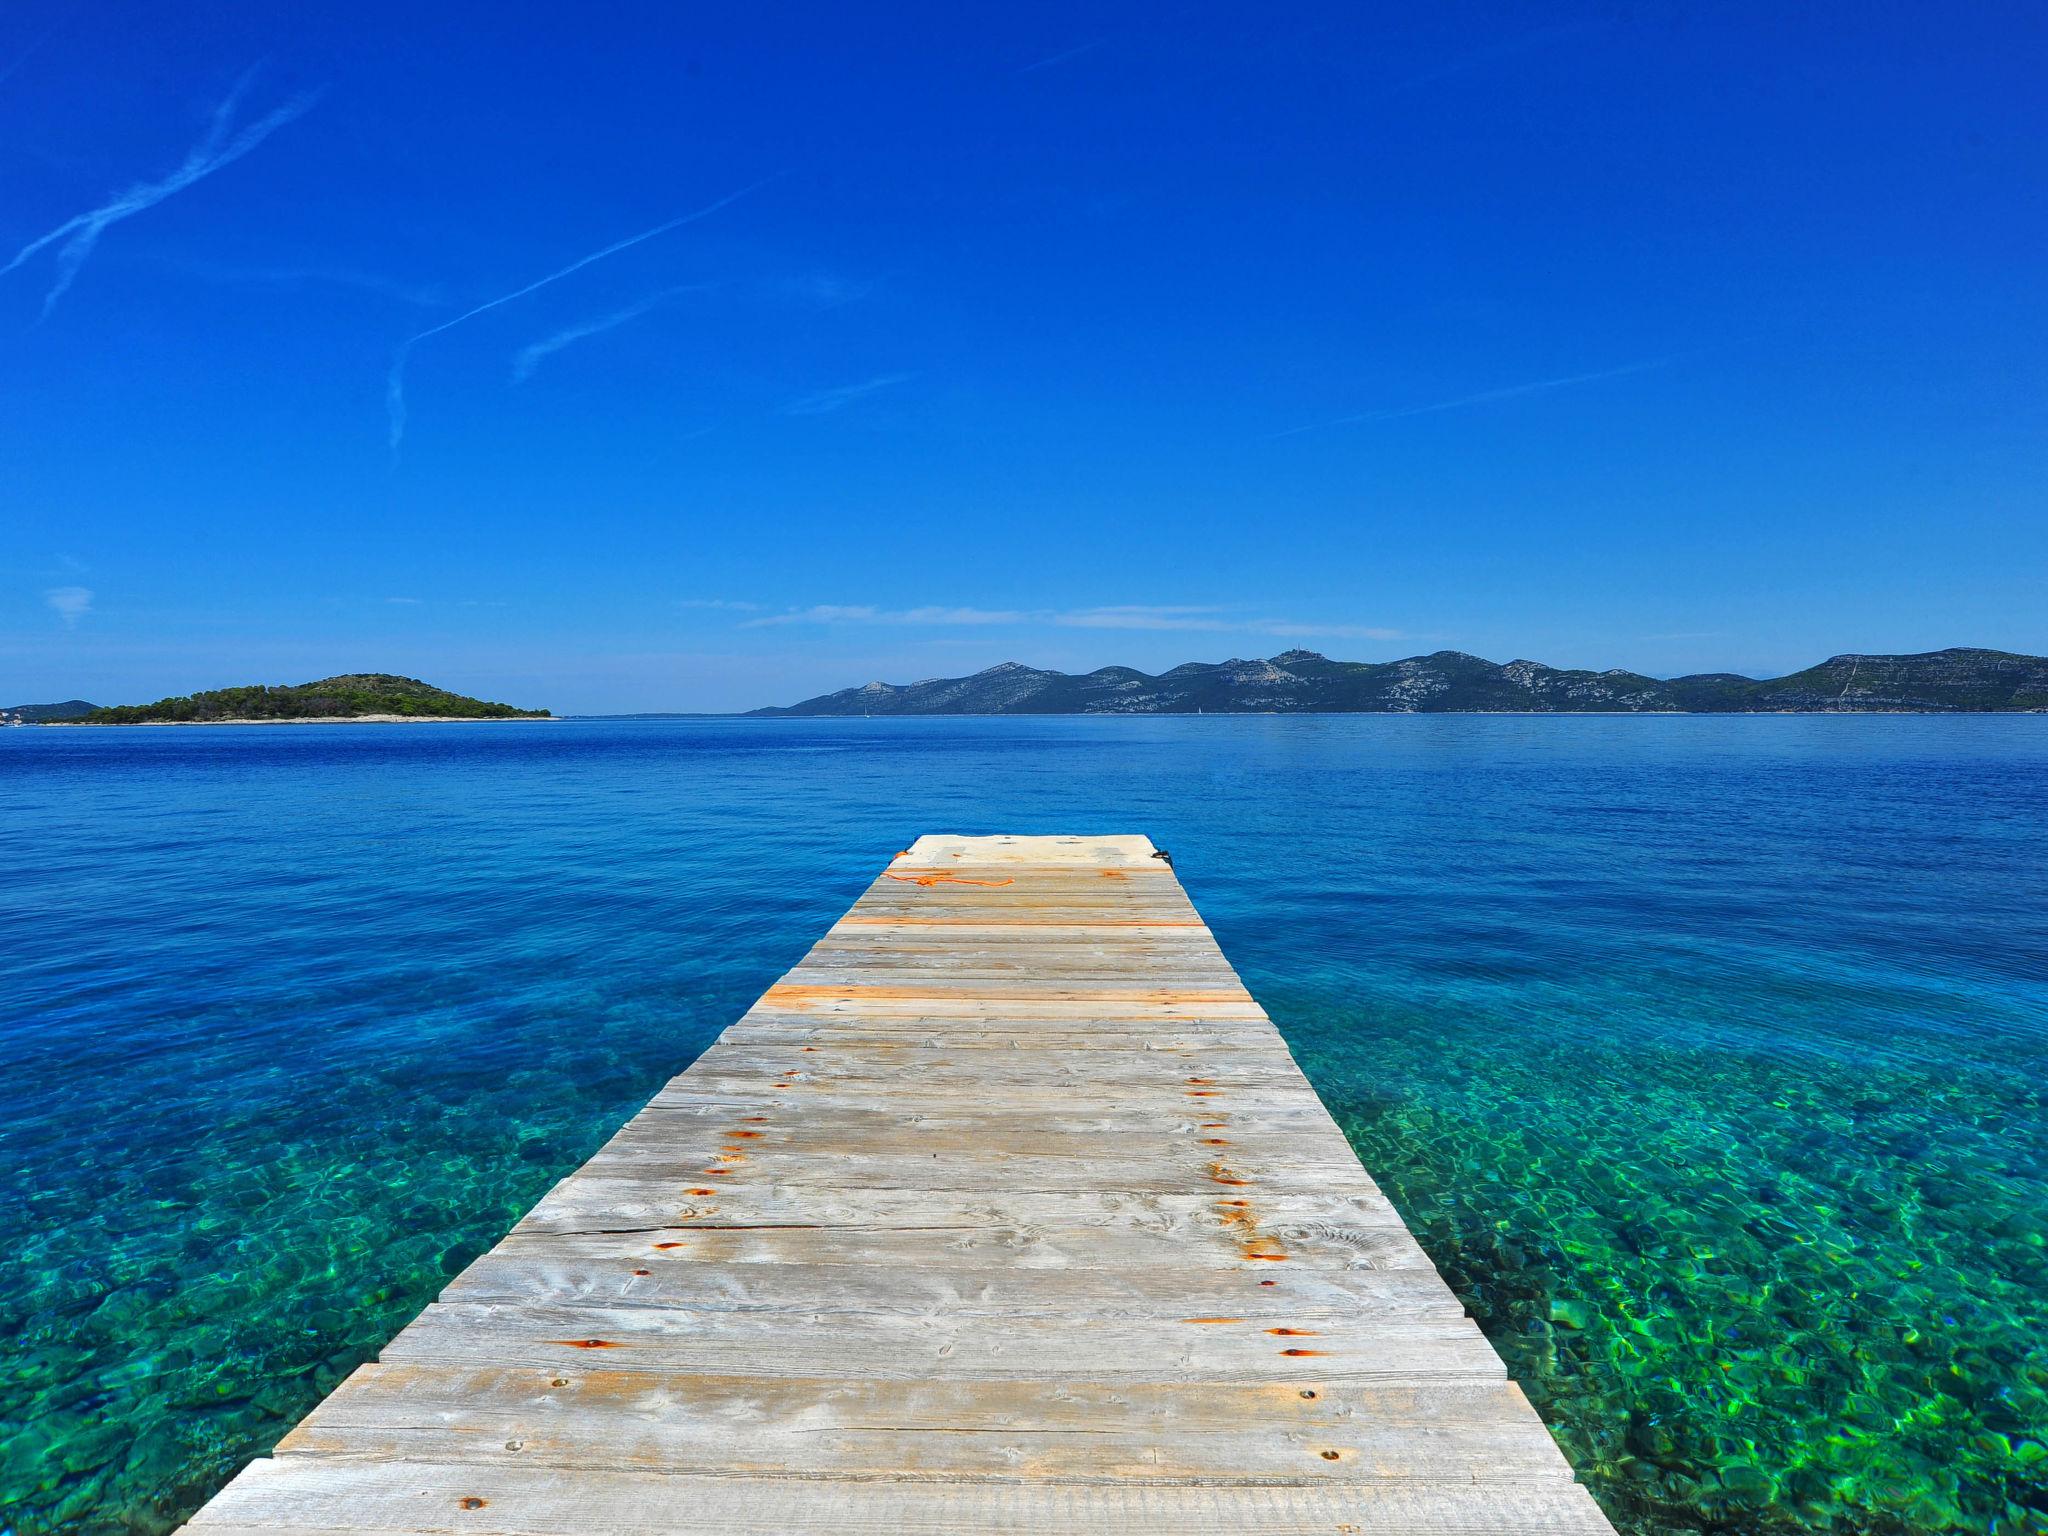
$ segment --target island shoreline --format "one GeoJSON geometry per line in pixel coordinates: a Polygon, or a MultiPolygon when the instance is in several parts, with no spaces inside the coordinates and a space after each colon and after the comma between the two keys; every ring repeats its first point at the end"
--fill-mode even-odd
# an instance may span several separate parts
{"type": "Polygon", "coordinates": [[[350,716],[317,716],[250,718],[242,717],[199,720],[155,720],[121,721],[59,720],[32,723],[45,726],[126,729],[139,727],[232,726],[282,726],[364,724],[551,723],[561,717],[532,715],[504,716],[414,716],[387,714],[350,716]]]}

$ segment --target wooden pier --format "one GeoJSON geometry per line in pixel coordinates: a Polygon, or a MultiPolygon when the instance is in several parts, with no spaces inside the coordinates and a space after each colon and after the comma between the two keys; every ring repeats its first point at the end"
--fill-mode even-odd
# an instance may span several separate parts
{"type": "Polygon", "coordinates": [[[1258,1532],[1377,1536],[1610,1533],[1535,1414],[1356,1157],[1150,842],[1125,837],[924,837],[894,862],[792,972],[404,1331],[193,1518],[192,1536],[274,1533],[883,1533],[1258,1532]]]}

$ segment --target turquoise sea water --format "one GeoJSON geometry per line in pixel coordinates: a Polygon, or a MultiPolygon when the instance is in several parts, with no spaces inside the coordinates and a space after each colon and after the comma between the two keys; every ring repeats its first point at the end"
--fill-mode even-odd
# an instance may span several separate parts
{"type": "Polygon", "coordinates": [[[360,1363],[802,953],[891,853],[920,831],[1145,831],[1173,851],[1187,887],[1354,1141],[1625,1532],[2048,1533],[2048,1250],[2048,718],[1208,718],[1172,720],[716,722],[0,731],[0,1533],[166,1531],[360,1363]]]}

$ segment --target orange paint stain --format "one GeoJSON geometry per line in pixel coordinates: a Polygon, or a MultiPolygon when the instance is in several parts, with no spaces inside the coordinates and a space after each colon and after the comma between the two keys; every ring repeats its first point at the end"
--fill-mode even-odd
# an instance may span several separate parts
{"type": "Polygon", "coordinates": [[[841,918],[836,926],[926,926],[1116,928],[1205,928],[1205,924],[1198,920],[1096,920],[1084,922],[1072,919],[1016,919],[981,916],[966,918],[940,918],[909,916],[849,916],[841,918]]]}
{"type": "MultiPolygon", "coordinates": [[[[803,1012],[815,1003],[875,1001],[938,1001],[975,1002],[987,1000],[971,990],[942,986],[919,987],[842,985],[838,986],[779,983],[764,993],[760,1003],[769,1007],[803,1012]]],[[[1069,1000],[1129,1003],[1194,1004],[1235,1004],[1244,1002],[1248,995],[1241,990],[1209,990],[1189,991],[1167,988],[1132,988],[1100,987],[1075,990],[1069,1000]]]]}

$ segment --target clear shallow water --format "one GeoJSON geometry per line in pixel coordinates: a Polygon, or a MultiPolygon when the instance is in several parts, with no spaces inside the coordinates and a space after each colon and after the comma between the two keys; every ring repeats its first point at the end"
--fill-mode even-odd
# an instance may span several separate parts
{"type": "Polygon", "coordinates": [[[0,731],[0,1503],[0,1533],[164,1531],[281,1434],[752,1001],[915,832],[1137,830],[1154,835],[1339,1119],[1625,1532],[2048,1532],[2048,1249],[2048,719],[1383,717],[1338,719],[558,723],[534,725],[0,731]]]}

